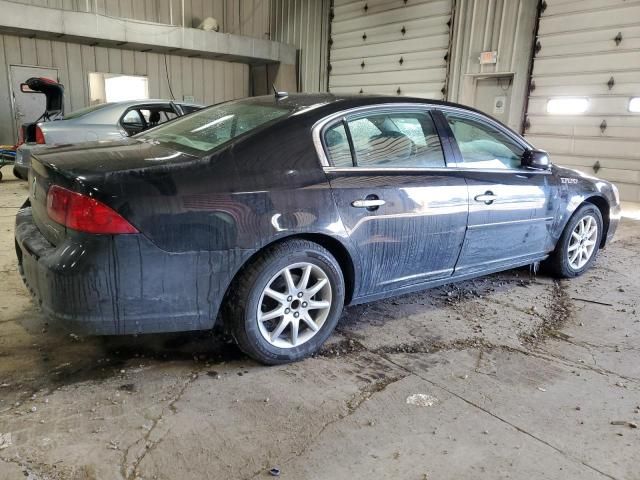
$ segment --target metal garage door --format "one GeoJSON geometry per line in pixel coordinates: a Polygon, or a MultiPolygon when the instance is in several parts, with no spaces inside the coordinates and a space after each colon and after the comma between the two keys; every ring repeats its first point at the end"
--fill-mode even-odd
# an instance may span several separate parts
{"type": "Polygon", "coordinates": [[[618,186],[623,200],[640,201],[640,104],[640,99],[633,101],[633,97],[640,97],[640,1],[625,0],[545,0],[540,20],[532,78],[532,85],[525,128],[528,138],[536,145],[551,152],[553,160],[557,164],[570,166],[615,182],[618,186]]]}
{"type": "Polygon", "coordinates": [[[335,0],[332,13],[329,87],[332,93],[375,93],[409,95],[439,99],[443,99],[447,72],[447,55],[449,47],[452,0],[371,0],[365,1],[335,0]]]}

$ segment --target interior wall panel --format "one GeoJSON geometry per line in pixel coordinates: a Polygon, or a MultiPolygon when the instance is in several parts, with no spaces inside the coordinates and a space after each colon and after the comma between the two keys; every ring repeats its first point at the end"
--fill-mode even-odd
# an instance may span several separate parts
{"type": "MultiPolygon", "coordinates": [[[[30,4],[40,6],[74,11],[91,12],[109,16],[174,25],[183,25],[189,28],[196,28],[205,18],[213,16],[217,20],[222,32],[250,36],[264,39],[268,32],[270,0],[11,0],[17,3],[30,4]]],[[[311,5],[325,0],[304,0],[311,5]]]]}
{"type": "Polygon", "coordinates": [[[270,34],[270,39],[297,46],[298,52],[298,61],[296,77],[297,90],[305,92],[325,92],[327,88],[327,66],[330,0],[271,0],[270,22],[267,26],[270,34]]]}
{"type": "Polygon", "coordinates": [[[165,55],[149,52],[141,52],[47,40],[35,40],[9,35],[0,35],[0,143],[15,143],[17,136],[13,118],[14,112],[9,84],[10,65],[26,65],[58,68],[60,82],[65,85],[65,111],[72,111],[89,105],[88,77],[90,72],[117,73],[148,76],[149,82],[149,94],[151,98],[171,98],[169,83],[175,99],[182,100],[185,96],[194,97],[195,102],[209,104],[249,96],[249,66],[245,64],[168,55],[165,69],[165,55]],[[212,83],[203,86],[204,79],[213,79],[212,83]]]}

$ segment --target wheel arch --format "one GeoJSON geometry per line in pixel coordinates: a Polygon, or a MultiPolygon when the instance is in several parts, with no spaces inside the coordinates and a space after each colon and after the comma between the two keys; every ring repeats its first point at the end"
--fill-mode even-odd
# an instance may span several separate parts
{"type": "MultiPolygon", "coordinates": [[[[345,282],[345,305],[348,305],[352,300],[355,289],[355,265],[351,254],[345,245],[339,240],[329,235],[318,233],[300,233],[290,235],[276,239],[264,245],[243,262],[233,276],[227,287],[221,303],[220,313],[223,309],[226,301],[234,285],[247,266],[257,259],[265,250],[278,244],[291,240],[300,239],[310,241],[321,246],[330,252],[334,257],[340,266],[345,282]]],[[[223,325],[224,322],[219,313],[216,325],[223,325]]]]}
{"type": "Polygon", "coordinates": [[[591,204],[596,206],[600,212],[603,220],[603,232],[601,238],[600,248],[604,247],[606,243],[607,234],[609,229],[610,221],[610,206],[607,200],[603,197],[599,195],[595,195],[585,199],[578,207],[579,208],[583,205],[587,204],[591,204]]]}

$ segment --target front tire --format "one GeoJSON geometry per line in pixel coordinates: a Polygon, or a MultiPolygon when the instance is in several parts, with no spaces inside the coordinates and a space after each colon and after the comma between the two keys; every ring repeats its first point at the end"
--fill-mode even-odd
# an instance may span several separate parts
{"type": "Polygon", "coordinates": [[[326,249],[310,241],[296,239],[283,242],[266,249],[242,272],[232,286],[224,307],[225,320],[240,349],[255,360],[270,365],[287,363],[300,360],[316,352],[334,330],[343,308],[345,295],[343,274],[337,261],[326,249]]]}
{"type": "Polygon", "coordinates": [[[585,204],[576,211],[567,224],[552,254],[546,262],[551,273],[555,276],[561,278],[571,278],[581,275],[589,269],[595,260],[600,246],[603,232],[603,222],[601,212],[595,205],[585,204]]]}

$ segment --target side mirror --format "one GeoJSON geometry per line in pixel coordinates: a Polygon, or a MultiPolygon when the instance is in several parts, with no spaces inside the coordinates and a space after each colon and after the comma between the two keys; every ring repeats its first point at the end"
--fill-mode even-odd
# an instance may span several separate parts
{"type": "Polygon", "coordinates": [[[522,167],[527,168],[538,170],[549,170],[551,163],[547,152],[540,150],[531,149],[533,150],[527,150],[523,155],[521,163],[522,167]]]}

